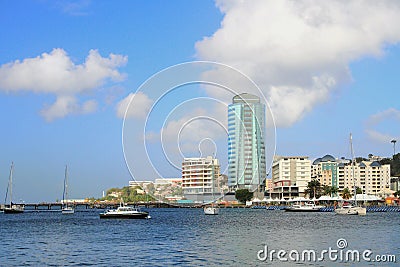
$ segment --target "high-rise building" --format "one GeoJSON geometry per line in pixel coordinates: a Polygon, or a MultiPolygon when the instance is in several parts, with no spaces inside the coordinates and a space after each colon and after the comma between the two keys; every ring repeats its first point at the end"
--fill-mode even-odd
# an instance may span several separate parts
{"type": "Polygon", "coordinates": [[[246,188],[252,191],[259,189],[261,190],[265,187],[266,171],[265,146],[265,105],[261,103],[259,97],[245,93],[233,97],[233,103],[228,106],[228,185],[231,191],[240,188],[246,188]]]}

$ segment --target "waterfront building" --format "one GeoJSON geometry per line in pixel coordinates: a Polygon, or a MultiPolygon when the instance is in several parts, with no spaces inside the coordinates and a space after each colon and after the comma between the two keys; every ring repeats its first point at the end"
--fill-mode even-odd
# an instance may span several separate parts
{"type": "Polygon", "coordinates": [[[304,156],[274,156],[272,168],[272,177],[273,189],[272,193],[273,197],[281,199],[282,198],[291,198],[299,196],[304,196],[304,192],[308,184],[311,180],[311,162],[308,157],[304,156]]]}
{"type": "Polygon", "coordinates": [[[322,185],[324,185],[333,186],[338,188],[339,184],[338,179],[338,166],[339,162],[333,156],[329,155],[325,155],[325,156],[321,158],[317,158],[313,163],[311,168],[312,172],[311,178],[319,180],[322,185]]]}
{"type": "Polygon", "coordinates": [[[199,202],[209,201],[213,200],[211,195],[215,194],[215,198],[221,194],[219,186],[218,179],[220,176],[220,165],[218,159],[209,156],[206,158],[184,158],[182,165],[182,187],[185,198],[195,201],[201,201],[199,202]]]}
{"type": "Polygon", "coordinates": [[[259,97],[246,93],[234,96],[231,104],[228,107],[228,186],[231,191],[238,189],[246,188],[252,191],[259,189],[259,191],[264,191],[266,175],[265,144],[264,138],[265,132],[265,105],[261,103],[259,97]]]}
{"type": "Polygon", "coordinates": [[[355,186],[360,188],[364,194],[377,195],[383,196],[390,188],[390,165],[388,164],[383,165],[376,161],[362,161],[355,164],[354,169],[354,177],[353,174],[353,168],[351,163],[345,164],[339,164],[338,166],[339,178],[338,176],[340,186],[338,191],[340,191],[347,187],[351,190],[355,186]]]}
{"type": "MultiPolygon", "coordinates": [[[[364,160],[354,164],[354,176],[353,173],[353,167],[350,159],[335,159],[332,155],[328,155],[317,159],[313,162],[312,169],[312,178],[320,181],[321,185],[336,186],[340,194],[346,187],[352,191],[355,186],[360,188],[364,194],[377,195],[382,195],[390,189],[390,164],[381,165],[377,160],[364,160]]],[[[374,155],[371,159],[381,158],[374,155]]]]}

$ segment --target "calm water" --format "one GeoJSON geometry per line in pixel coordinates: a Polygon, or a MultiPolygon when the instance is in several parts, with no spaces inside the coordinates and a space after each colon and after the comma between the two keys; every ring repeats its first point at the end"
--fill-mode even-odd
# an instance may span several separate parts
{"type": "MultiPolygon", "coordinates": [[[[400,213],[368,213],[366,217],[356,216],[340,216],[333,213],[289,213],[282,211],[275,211],[240,209],[222,209],[219,216],[205,216],[201,209],[149,209],[152,219],[148,220],[100,220],[98,216],[99,211],[87,211],[77,212],[73,215],[63,215],[59,212],[26,212],[22,214],[0,214],[0,266],[82,266],[86,265],[105,266],[235,266],[302,266],[306,265],[329,266],[341,265],[351,266],[355,263],[340,263],[327,260],[316,263],[284,263],[275,259],[272,263],[269,259],[263,261],[257,260],[257,252],[267,245],[269,249],[297,250],[301,251],[306,249],[319,251],[330,248],[337,249],[336,241],[340,238],[345,238],[349,249],[362,251],[366,249],[372,250],[374,254],[389,254],[396,255],[397,262],[400,262],[400,213]]],[[[358,266],[378,266],[378,264],[362,262],[358,266]]],[[[395,266],[395,263],[380,263],[379,266],[395,266]]]]}

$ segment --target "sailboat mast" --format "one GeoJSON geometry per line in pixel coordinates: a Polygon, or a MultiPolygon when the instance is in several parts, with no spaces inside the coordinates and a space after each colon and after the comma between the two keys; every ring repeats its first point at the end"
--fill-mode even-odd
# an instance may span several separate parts
{"type": "Polygon", "coordinates": [[[212,183],[212,200],[214,203],[214,157],[212,157],[211,163],[211,167],[212,183]]]}
{"type": "Polygon", "coordinates": [[[355,206],[357,206],[356,191],[357,193],[356,189],[356,185],[355,170],[354,154],[352,140],[352,135],[350,132],[350,144],[351,148],[352,164],[352,172],[354,187],[354,194],[355,206]]]}
{"type": "Polygon", "coordinates": [[[67,206],[66,201],[67,203],[68,197],[68,189],[67,191],[68,184],[68,180],[67,182],[68,176],[68,165],[65,165],[64,183],[63,202],[64,202],[63,205],[67,206]]]}
{"type": "Polygon", "coordinates": [[[10,209],[12,206],[12,184],[13,168],[13,162],[12,162],[10,170],[9,182],[10,184],[9,183],[10,187],[10,209]]]}

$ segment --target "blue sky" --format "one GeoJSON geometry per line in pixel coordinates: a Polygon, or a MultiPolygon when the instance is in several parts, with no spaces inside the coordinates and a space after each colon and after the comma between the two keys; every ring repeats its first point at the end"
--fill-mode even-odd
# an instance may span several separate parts
{"type": "MultiPolygon", "coordinates": [[[[194,97],[207,97],[228,104],[231,97],[213,88],[196,84],[175,90],[163,99],[149,120],[154,127],[143,135],[141,127],[145,114],[134,113],[147,110],[155,102],[152,93],[165,92],[166,88],[153,88],[154,92],[144,90],[141,95],[136,92],[142,84],[154,74],[173,65],[194,60],[207,60],[224,63],[245,73],[259,85],[272,109],[277,124],[276,153],[282,155],[304,155],[316,158],[329,153],[336,157],[349,156],[348,136],[352,131],[356,156],[366,156],[370,153],[388,157],[394,152],[390,140],[399,137],[399,123],[400,45],[400,5],[390,0],[375,7],[374,2],[349,1],[347,5],[334,1],[321,2],[259,1],[232,2],[226,1],[169,1],[167,6],[163,1],[42,1],[4,1],[0,3],[0,120],[2,127],[0,138],[0,195],[5,194],[11,162],[15,163],[14,184],[14,200],[35,201],[53,201],[61,198],[65,163],[69,166],[70,196],[74,198],[99,197],[104,189],[126,186],[131,177],[125,162],[122,145],[123,111],[132,96],[135,103],[132,125],[136,137],[132,139],[133,147],[143,145],[143,139],[147,140],[152,163],[160,168],[162,177],[180,176],[179,171],[166,167],[165,158],[157,140],[160,134],[155,126],[164,124],[164,144],[167,148],[176,146],[173,130],[181,123],[196,116],[209,116],[210,112],[224,125],[224,106],[210,104],[203,98],[184,106],[183,102],[194,97]],[[168,115],[177,105],[183,109],[178,108],[168,115]]],[[[218,147],[217,157],[226,165],[226,136],[214,126],[202,122],[183,131],[182,144],[185,156],[195,156],[200,138],[213,137],[218,147]]],[[[205,79],[217,78],[224,84],[247,87],[222,70],[208,72],[205,79]]],[[[135,175],[136,180],[154,180],[154,173],[145,166],[132,165],[138,169],[135,175]]],[[[182,159],[171,151],[177,164],[182,159]]],[[[135,154],[140,158],[145,157],[139,150],[135,154]]]]}

